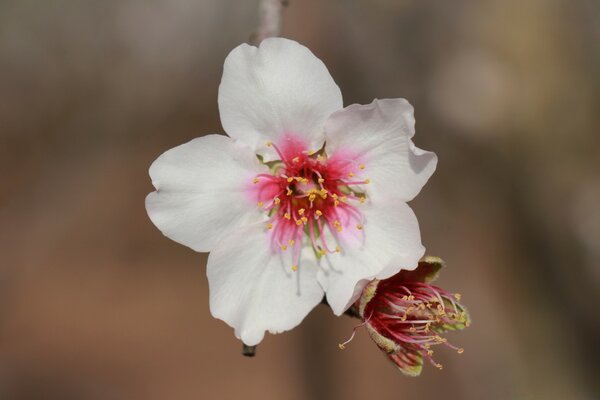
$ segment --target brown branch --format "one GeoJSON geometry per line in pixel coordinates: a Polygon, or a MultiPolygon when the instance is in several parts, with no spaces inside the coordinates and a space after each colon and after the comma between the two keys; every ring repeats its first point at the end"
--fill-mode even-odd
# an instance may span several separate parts
{"type": "Polygon", "coordinates": [[[254,357],[256,353],[256,347],[258,346],[248,346],[244,344],[243,343],[242,355],[248,357],[254,357]]]}
{"type": "Polygon", "coordinates": [[[286,0],[261,0],[259,6],[259,21],[257,29],[250,37],[250,44],[259,45],[261,41],[267,38],[279,36],[281,32],[282,20],[282,10],[290,3],[286,0]]]}
{"type": "MultiPolygon", "coordinates": [[[[343,314],[351,317],[361,319],[361,317],[356,306],[353,305],[347,309],[343,314]]],[[[331,307],[330,306],[327,301],[326,297],[323,297],[321,304],[326,305],[327,307],[331,307]]]]}
{"type": "MultiPolygon", "coordinates": [[[[282,22],[281,21],[281,15],[284,7],[285,7],[290,3],[286,0],[261,0],[259,6],[259,23],[256,31],[250,36],[250,43],[258,46],[263,39],[270,37],[275,37],[280,35],[282,22]]],[[[255,357],[257,346],[248,346],[243,343],[242,354],[247,357],[255,357]]]]}

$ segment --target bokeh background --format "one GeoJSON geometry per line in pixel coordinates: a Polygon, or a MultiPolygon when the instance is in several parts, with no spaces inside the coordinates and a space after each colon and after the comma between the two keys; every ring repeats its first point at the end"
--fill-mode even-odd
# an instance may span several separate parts
{"type": "Polygon", "coordinates": [[[374,98],[405,97],[416,106],[418,146],[439,153],[439,169],[413,204],[429,254],[440,255],[449,263],[438,284],[462,294],[475,322],[467,331],[449,337],[466,352],[436,351],[444,371],[427,366],[419,379],[403,378],[362,331],[344,352],[336,345],[348,337],[355,320],[335,317],[322,305],[298,328],[283,335],[267,336],[254,359],[241,357],[241,346],[227,326],[209,315],[205,257],[164,238],[145,216],[144,197],[152,188],[146,169],[161,152],[203,134],[221,132],[216,96],[225,56],[256,29],[258,0],[0,0],[0,399],[132,399],[366,399],[599,399],[600,174],[600,3],[593,0],[300,0],[292,0],[284,15],[283,35],[304,43],[325,62],[343,92],[345,104],[368,103],[374,98]]]}

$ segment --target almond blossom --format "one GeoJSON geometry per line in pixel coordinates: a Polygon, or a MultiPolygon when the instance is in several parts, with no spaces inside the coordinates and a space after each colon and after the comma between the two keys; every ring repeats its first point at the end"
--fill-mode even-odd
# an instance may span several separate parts
{"type": "Polygon", "coordinates": [[[199,252],[210,252],[207,265],[211,313],[234,328],[236,336],[248,345],[255,345],[263,339],[265,331],[276,333],[292,329],[326,296],[334,313],[339,316],[358,299],[364,286],[373,279],[385,279],[403,269],[414,269],[424,253],[416,217],[406,203],[415,197],[434,171],[437,161],[435,154],[416,148],[411,139],[415,132],[412,106],[404,99],[375,100],[370,105],[353,105],[343,108],[341,92],[323,63],[304,46],[287,39],[269,38],[256,47],[244,44],[237,47],[226,58],[218,99],[221,122],[228,136],[209,134],[164,152],[150,167],[150,175],[156,190],[148,195],[145,205],[151,220],[166,236],[199,252]]]}

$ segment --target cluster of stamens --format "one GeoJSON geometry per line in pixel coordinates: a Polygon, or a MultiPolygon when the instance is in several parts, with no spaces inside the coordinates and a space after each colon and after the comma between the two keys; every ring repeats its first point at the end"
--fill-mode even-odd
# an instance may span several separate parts
{"type": "Polygon", "coordinates": [[[345,229],[353,228],[359,231],[363,229],[363,217],[357,207],[367,200],[363,185],[369,184],[370,180],[366,178],[355,178],[364,172],[365,166],[354,159],[328,158],[324,151],[282,151],[270,141],[266,146],[272,146],[279,156],[279,160],[268,163],[271,170],[271,174],[259,174],[253,179],[258,207],[270,216],[267,226],[274,249],[285,251],[289,248],[293,249],[292,270],[298,270],[303,236],[307,237],[316,254],[320,257],[329,254],[340,253],[342,250],[340,237],[345,229]]]}
{"type": "Polygon", "coordinates": [[[435,367],[442,369],[442,365],[433,360],[434,351],[431,346],[442,344],[455,350],[460,354],[465,350],[449,343],[441,334],[448,331],[461,329],[469,326],[470,321],[465,309],[459,302],[462,297],[457,293],[453,294],[441,288],[420,281],[408,282],[397,282],[393,278],[389,280],[377,281],[372,282],[374,294],[371,300],[366,303],[362,311],[365,320],[364,324],[368,325],[371,335],[378,344],[383,345],[393,361],[399,365],[409,365],[416,362],[415,355],[419,354],[424,358],[429,360],[435,367]]]}

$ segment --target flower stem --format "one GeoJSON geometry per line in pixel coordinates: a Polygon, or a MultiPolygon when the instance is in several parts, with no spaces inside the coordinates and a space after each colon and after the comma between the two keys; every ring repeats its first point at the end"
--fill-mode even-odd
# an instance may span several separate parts
{"type": "Polygon", "coordinates": [[[261,0],[259,6],[259,21],[257,29],[250,37],[250,42],[255,45],[259,45],[261,41],[269,37],[275,37],[280,35],[281,31],[282,20],[281,15],[284,7],[285,7],[290,3],[286,0],[261,0]]]}
{"type": "MultiPolygon", "coordinates": [[[[344,312],[344,314],[350,317],[357,318],[361,319],[360,315],[356,307],[353,305],[344,312]]],[[[328,307],[330,307],[327,301],[326,297],[323,297],[321,304],[325,305],[328,307]]]]}
{"type": "Polygon", "coordinates": [[[248,346],[244,344],[243,343],[242,355],[248,357],[254,357],[256,353],[256,350],[257,346],[248,346]]]}

